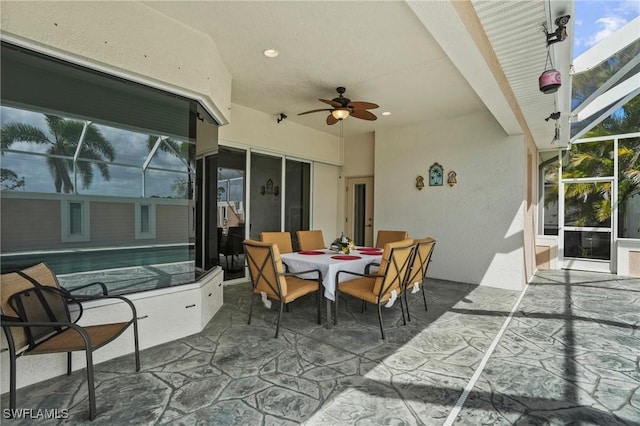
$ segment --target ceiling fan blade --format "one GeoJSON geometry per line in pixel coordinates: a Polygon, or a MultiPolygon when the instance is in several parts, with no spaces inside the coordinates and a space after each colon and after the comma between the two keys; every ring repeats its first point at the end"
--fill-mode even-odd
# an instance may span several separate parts
{"type": "Polygon", "coordinates": [[[323,111],[330,111],[333,109],[314,109],[316,110],[312,110],[300,113],[297,115],[303,115],[307,114],[312,113],[323,111]]]}
{"type": "Polygon", "coordinates": [[[366,110],[364,110],[356,109],[352,111],[350,115],[356,118],[372,121],[377,119],[376,115],[366,110]]]}
{"type": "Polygon", "coordinates": [[[355,109],[362,110],[370,109],[374,109],[379,107],[380,106],[374,103],[358,101],[353,101],[348,104],[348,107],[355,109]]]}
{"type": "Polygon", "coordinates": [[[328,125],[332,125],[337,123],[339,120],[335,118],[332,114],[329,114],[327,117],[326,122],[328,125]]]}
{"type": "Polygon", "coordinates": [[[328,104],[334,107],[335,108],[343,107],[343,105],[339,102],[337,102],[333,100],[319,99],[320,101],[328,104]]]}

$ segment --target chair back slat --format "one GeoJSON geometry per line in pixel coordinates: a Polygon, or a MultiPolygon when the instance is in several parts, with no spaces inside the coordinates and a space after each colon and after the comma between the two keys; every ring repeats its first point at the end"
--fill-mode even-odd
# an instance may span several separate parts
{"type": "Polygon", "coordinates": [[[423,239],[417,239],[413,241],[416,247],[412,260],[410,268],[407,272],[406,286],[411,286],[415,283],[422,284],[427,272],[433,250],[434,250],[436,241],[431,237],[423,239]]]}
{"type": "Polygon", "coordinates": [[[267,243],[275,243],[279,249],[279,253],[289,253],[293,252],[291,237],[290,232],[260,232],[260,241],[267,243]]]}
{"type": "Polygon", "coordinates": [[[384,296],[394,290],[399,294],[402,288],[411,257],[414,249],[413,240],[409,239],[405,239],[400,241],[386,244],[383,253],[379,269],[377,274],[382,276],[377,278],[374,284],[373,293],[379,297],[384,296]]]}
{"type": "MultiPolygon", "coordinates": [[[[3,315],[7,316],[20,318],[21,315],[17,312],[9,301],[12,296],[24,291],[33,290],[35,285],[31,280],[35,281],[42,286],[52,288],[59,290],[60,286],[53,271],[44,263],[41,263],[20,271],[22,275],[17,272],[2,274],[0,278],[0,306],[3,315]]],[[[16,348],[21,348],[31,343],[35,340],[39,340],[42,336],[50,334],[52,330],[42,327],[33,328],[29,330],[17,327],[6,327],[5,332],[11,334],[16,348]]],[[[52,301],[55,307],[56,315],[60,315],[62,321],[69,321],[69,313],[65,302],[63,312],[60,312],[59,299],[57,303],[52,301]]],[[[46,298],[55,297],[47,293],[46,298]]],[[[46,321],[50,321],[50,318],[42,318],[46,321]]]]}
{"type": "Polygon", "coordinates": [[[382,230],[378,230],[375,247],[379,248],[384,249],[385,245],[389,243],[396,242],[404,240],[408,238],[408,232],[406,231],[382,230]]]}
{"type": "Polygon", "coordinates": [[[259,292],[264,292],[270,297],[279,300],[287,296],[287,282],[283,275],[284,270],[278,246],[274,243],[268,243],[251,240],[245,240],[243,243],[250,276],[253,287],[259,292]]]}
{"type": "Polygon", "coordinates": [[[322,249],[326,248],[324,241],[323,234],[321,230],[308,230],[306,231],[297,231],[297,235],[299,247],[300,250],[309,250],[322,249]]]}
{"type": "MultiPolygon", "coordinates": [[[[9,304],[21,320],[27,322],[70,322],[71,320],[67,304],[67,293],[54,287],[37,285],[29,289],[23,290],[12,295],[9,299],[9,304]]],[[[62,331],[69,327],[52,326],[50,327],[23,327],[27,337],[30,349],[35,347],[39,343],[51,336],[62,331]]]]}

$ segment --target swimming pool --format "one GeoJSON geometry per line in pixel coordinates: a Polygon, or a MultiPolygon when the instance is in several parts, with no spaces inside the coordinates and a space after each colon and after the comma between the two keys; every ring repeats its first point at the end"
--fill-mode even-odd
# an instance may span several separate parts
{"type": "Polygon", "coordinates": [[[137,266],[144,266],[182,262],[193,261],[195,257],[193,244],[178,244],[174,245],[162,245],[89,249],[78,249],[59,251],[43,251],[24,253],[13,253],[0,255],[0,264],[2,273],[14,271],[42,262],[46,262],[57,275],[132,267],[137,266]]]}

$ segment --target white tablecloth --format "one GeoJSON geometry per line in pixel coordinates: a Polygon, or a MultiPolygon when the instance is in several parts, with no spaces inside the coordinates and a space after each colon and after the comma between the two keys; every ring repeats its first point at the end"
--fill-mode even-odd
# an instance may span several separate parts
{"type": "MultiPolygon", "coordinates": [[[[335,300],[336,274],[339,270],[363,273],[367,264],[374,262],[379,264],[381,260],[381,255],[370,255],[359,253],[357,249],[349,254],[357,256],[361,259],[349,260],[332,259],[333,256],[342,254],[326,249],[324,250],[313,250],[325,252],[321,255],[307,255],[296,253],[291,253],[281,254],[282,261],[289,267],[289,272],[295,272],[316,269],[321,270],[325,290],[324,294],[327,299],[333,301],[335,300]]],[[[341,274],[340,278],[340,282],[358,278],[357,276],[346,274],[341,274]]],[[[303,278],[314,278],[313,274],[300,275],[303,278]]],[[[370,271],[373,273],[377,270],[377,266],[370,271]]]]}

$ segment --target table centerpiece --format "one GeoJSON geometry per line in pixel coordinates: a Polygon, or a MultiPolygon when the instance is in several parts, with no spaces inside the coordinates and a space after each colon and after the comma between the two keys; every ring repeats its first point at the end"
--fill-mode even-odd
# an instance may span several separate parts
{"type": "Polygon", "coordinates": [[[347,237],[343,234],[337,238],[331,243],[330,248],[332,250],[346,254],[352,253],[350,252],[355,249],[355,245],[352,239],[347,237]]]}

